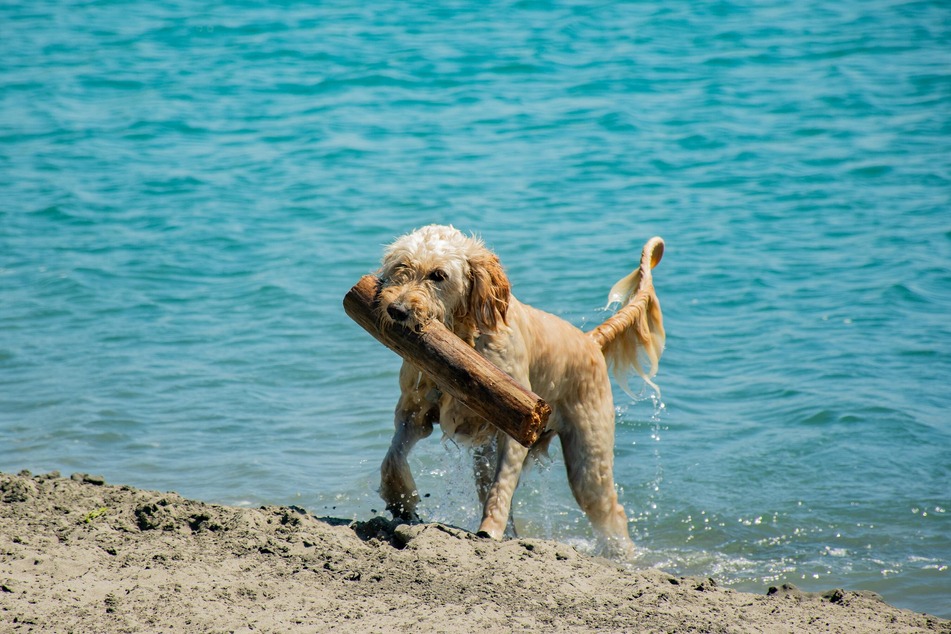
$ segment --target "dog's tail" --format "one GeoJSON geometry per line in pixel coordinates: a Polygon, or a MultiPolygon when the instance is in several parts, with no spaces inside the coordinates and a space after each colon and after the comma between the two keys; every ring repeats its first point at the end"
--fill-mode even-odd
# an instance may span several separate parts
{"type": "Polygon", "coordinates": [[[596,340],[621,387],[630,395],[631,393],[626,380],[629,372],[632,367],[659,396],[660,390],[651,379],[655,376],[665,343],[665,334],[660,304],[653,285],[651,269],[659,263],[663,255],[664,243],[660,237],[652,237],[643,248],[639,267],[615,284],[609,293],[608,306],[619,302],[621,306],[616,313],[588,334],[596,340]]]}

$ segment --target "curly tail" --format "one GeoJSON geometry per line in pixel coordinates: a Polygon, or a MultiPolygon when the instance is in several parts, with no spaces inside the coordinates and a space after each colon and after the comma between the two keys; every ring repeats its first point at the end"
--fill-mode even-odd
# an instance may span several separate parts
{"type": "Polygon", "coordinates": [[[664,243],[660,237],[652,237],[643,248],[639,267],[614,285],[609,293],[608,306],[619,302],[622,306],[613,316],[588,333],[600,346],[608,364],[622,388],[631,395],[627,382],[628,374],[631,368],[660,396],[660,390],[651,379],[655,376],[665,343],[665,334],[660,304],[653,285],[651,269],[659,263],[663,255],[664,243]],[[648,370],[644,370],[643,360],[649,362],[648,370]]]}

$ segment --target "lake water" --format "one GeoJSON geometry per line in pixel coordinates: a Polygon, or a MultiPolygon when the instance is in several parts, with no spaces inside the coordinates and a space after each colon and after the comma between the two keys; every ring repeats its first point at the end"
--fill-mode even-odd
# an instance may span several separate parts
{"type": "MultiPolygon", "coordinates": [[[[365,519],[383,510],[374,488],[392,427],[399,360],[346,317],[340,300],[358,277],[376,268],[382,245],[417,226],[438,221],[480,234],[502,258],[519,298],[589,328],[600,322],[609,286],[633,268],[646,238],[663,235],[667,251],[654,276],[670,335],[658,378],[663,400],[632,399],[617,389],[617,481],[643,565],[715,577],[721,584],[758,592],[787,581],[807,590],[872,589],[896,605],[951,618],[951,8],[946,2],[644,2],[236,3],[227,8],[164,2],[33,2],[0,6],[0,470],[92,472],[123,483],[229,504],[296,504],[318,514],[365,519]]],[[[521,533],[591,547],[590,528],[570,497],[558,454],[525,477],[514,511],[521,533]]],[[[465,451],[435,435],[413,457],[427,517],[473,529],[479,520],[465,451]]]]}

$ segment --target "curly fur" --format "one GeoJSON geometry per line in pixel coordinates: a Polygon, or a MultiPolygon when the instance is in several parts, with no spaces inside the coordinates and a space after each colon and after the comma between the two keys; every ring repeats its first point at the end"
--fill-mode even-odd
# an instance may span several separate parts
{"type": "MultiPolygon", "coordinates": [[[[656,237],[645,246],[639,269],[616,284],[610,297],[623,303],[619,312],[587,335],[564,320],[517,301],[498,258],[480,240],[447,226],[429,225],[399,238],[385,250],[380,271],[379,318],[414,327],[437,318],[494,364],[546,400],[554,411],[535,450],[543,450],[555,434],[561,442],[569,483],[576,500],[591,521],[606,554],[624,556],[633,552],[624,511],[619,503],[613,479],[614,409],[607,363],[622,377],[631,367],[649,382],[665,343],[662,316],[649,271],[663,253],[663,243],[656,237]],[[645,355],[651,368],[645,373],[638,357],[645,355]]],[[[442,393],[431,378],[405,361],[400,372],[400,396],[395,413],[395,434],[381,468],[381,495],[394,516],[415,520],[419,496],[406,458],[415,443],[431,434],[436,423],[444,433],[475,447],[475,477],[484,512],[478,532],[498,540],[509,526],[512,496],[530,452],[453,398],[442,393]]]]}

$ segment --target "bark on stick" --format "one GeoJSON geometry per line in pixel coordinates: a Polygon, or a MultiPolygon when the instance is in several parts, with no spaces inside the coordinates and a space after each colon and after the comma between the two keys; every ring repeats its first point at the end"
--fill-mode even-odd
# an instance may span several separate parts
{"type": "Polygon", "coordinates": [[[346,313],[379,341],[434,379],[441,389],[455,398],[526,447],[535,443],[543,430],[551,413],[551,408],[544,400],[521,385],[450,331],[443,323],[433,320],[416,331],[396,324],[385,323],[378,317],[377,306],[379,281],[374,275],[366,275],[346,294],[343,303],[346,313]]]}

